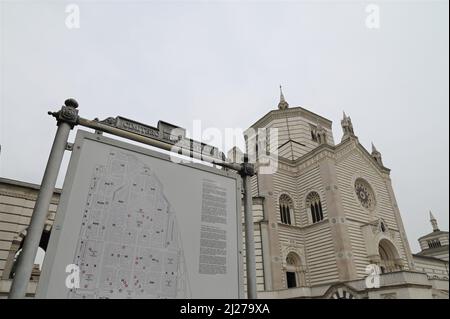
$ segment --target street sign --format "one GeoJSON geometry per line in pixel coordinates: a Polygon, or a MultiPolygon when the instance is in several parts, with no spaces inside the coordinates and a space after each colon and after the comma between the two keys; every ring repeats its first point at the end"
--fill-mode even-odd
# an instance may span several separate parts
{"type": "Polygon", "coordinates": [[[188,155],[192,152],[195,152],[219,161],[225,161],[225,155],[216,147],[186,137],[186,131],[185,129],[163,121],[158,121],[157,127],[155,127],[119,116],[116,117],[110,117],[101,121],[96,121],[99,123],[105,125],[131,133],[173,145],[172,151],[188,155]]]}

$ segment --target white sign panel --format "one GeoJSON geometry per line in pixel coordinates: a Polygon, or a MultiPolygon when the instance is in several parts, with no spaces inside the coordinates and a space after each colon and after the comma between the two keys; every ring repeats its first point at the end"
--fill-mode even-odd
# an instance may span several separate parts
{"type": "Polygon", "coordinates": [[[168,156],[115,140],[83,131],[78,131],[54,224],[38,287],[37,298],[240,298],[241,290],[240,193],[237,174],[197,164],[177,164],[170,161],[168,156]]]}

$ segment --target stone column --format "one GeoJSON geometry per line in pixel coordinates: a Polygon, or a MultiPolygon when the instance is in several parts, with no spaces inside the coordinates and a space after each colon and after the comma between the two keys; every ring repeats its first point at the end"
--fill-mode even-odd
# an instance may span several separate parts
{"type": "Polygon", "coordinates": [[[261,231],[263,247],[266,290],[274,290],[283,289],[283,284],[282,277],[283,279],[282,264],[278,236],[278,228],[276,210],[276,200],[273,195],[273,174],[260,174],[258,177],[258,185],[257,185],[260,195],[265,197],[264,206],[264,223],[261,223],[261,231]]]}
{"type": "MultiPolygon", "coordinates": [[[[260,221],[261,240],[261,244],[263,260],[263,269],[265,289],[267,291],[273,291],[271,262],[270,247],[269,226],[267,220],[260,221]]],[[[264,202],[264,211],[266,208],[266,199],[264,202]]]]}
{"type": "Polygon", "coordinates": [[[325,190],[325,198],[327,205],[328,216],[330,223],[332,239],[334,246],[335,254],[340,281],[347,281],[357,279],[356,268],[354,263],[352,249],[349,235],[348,228],[337,179],[335,164],[335,160],[331,157],[334,155],[330,152],[326,152],[324,158],[319,162],[319,166],[321,177],[325,190]]]}

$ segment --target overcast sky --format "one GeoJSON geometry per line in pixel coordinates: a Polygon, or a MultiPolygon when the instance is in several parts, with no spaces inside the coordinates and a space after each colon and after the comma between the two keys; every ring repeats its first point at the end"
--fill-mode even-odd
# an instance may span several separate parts
{"type": "MultiPolygon", "coordinates": [[[[56,127],[54,119],[46,114],[48,110],[57,110],[67,97],[74,97],[80,102],[80,115],[88,119],[120,115],[153,125],[162,119],[191,130],[194,120],[201,120],[203,128],[246,128],[278,105],[278,85],[282,83],[287,101],[293,106],[301,106],[332,120],[335,141],[339,142],[342,135],[340,121],[343,109],[351,117],[360,142],[369,150],[371,140],[382,153],[385,165],[392,169],[392,180],[411,246],[414,252],[418,251],[417,238],[432,230],[427,217],[430,208],[438,219],[441,229],[448,230],[449,195],[449,92],[448,1],[379,1],[379,28],[369,29],[366,25],[366,6],[371,2],[355,1],[143,1],[74,1],[80,8],[80,28],[69,29],[66,25],[68,1],[1,1],[1,69],[0,142],[2,149],[0,160],[0,176],[35,183],[40,183],[56,127]]],[[[57,186],[61,186],[68,159],[67,155],[57,186]]]]}

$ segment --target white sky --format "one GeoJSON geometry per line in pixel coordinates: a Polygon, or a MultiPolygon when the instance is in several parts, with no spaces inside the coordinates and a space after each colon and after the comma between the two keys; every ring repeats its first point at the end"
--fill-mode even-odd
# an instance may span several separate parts
{"type": "MultiPolygon", "coordinates": [[[[361,143],[369,149],[372,140],[382,153],[385,165],[391,168],[394,187],[413,252],[418,250],[416,238],[431,231],[427,211],[432,208],[442,230],[448,230],[449,192],[449,96],[448,1],[378,1],[380,12],[380,29],[368,29],[365,25],[367,1],[150,1],[1,1],[1,25],[0,142],[2,149],[0,160],[0,176],[40,184],[55,130],[55,121],[45,113],[49,110],[57,110],[67,97],[74,97],[80,102],[80,115],[88,119],[120,115],[153,125],[160,119],[191,129],[193,120],[201,120],[203,128],[246,128],[278,104],[278,84],[283,84],[285,96],[291,106],[302,106],[334,121],[335,142],[341,139],[340,119],[343,110],[350,115],[361,143]],[[68,29],[65,24],[67,3],[77,3],[80,9],[80,29],[68,29]]],[[[62,172],[57,186],[62,186],[62,172]]]]}

